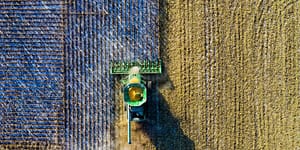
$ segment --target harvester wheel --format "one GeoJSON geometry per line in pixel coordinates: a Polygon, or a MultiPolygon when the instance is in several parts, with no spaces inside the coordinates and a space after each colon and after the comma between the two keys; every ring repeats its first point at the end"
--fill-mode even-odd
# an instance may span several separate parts
{"type": "Polygon", "coordinates": [[[127,111],[127,106],[128,105],[124,104],[124,111],[127,111]]]}

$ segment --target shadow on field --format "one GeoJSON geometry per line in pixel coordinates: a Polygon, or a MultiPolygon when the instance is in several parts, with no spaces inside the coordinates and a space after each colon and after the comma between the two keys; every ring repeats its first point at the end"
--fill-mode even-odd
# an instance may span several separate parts
{"type": "Polygon", "coordinates": [[[142,128],[143,132],[147,134],[152,143],[156,146],[157,149],[168,150],[180,149],[183,150],[191,150],[195,149],[195,146],[193,141],[186,136],[180,127],[180,124],[178,120],[172,114],[166,101],[157,88],[154,88],[149,91],[149,93],[152,93],[149,97],[146,107],[147,121],[142,123],[142,128]]]}
{"type": "Polygon", "coordinates": [[[155,82],[152,89],[149,89],[148,93],[149,95],[146,107],[147,121],[141,123],[141,128],[145,134],[147,134],[149,138],[155,147],[159,150],[176,150],[174,149],[183,150],[194,150],[195,146],[194,142],[185,135],[183,131],[180,127],[180,123],[178,119],[171,113],[170,109],[166,100],[163,96],[159,91],[159,89],[175,90],[173,84],[169,77],[168,73],[166,69],[170,59],[166,50],[168,41],[167,42],[168,26],[168,15],[167,9],[168,5],[166,0],[160,0],[160,56],[163,61],[163,72],[161,75],[157,75],[151,76],[151,80],[155,82]]]}

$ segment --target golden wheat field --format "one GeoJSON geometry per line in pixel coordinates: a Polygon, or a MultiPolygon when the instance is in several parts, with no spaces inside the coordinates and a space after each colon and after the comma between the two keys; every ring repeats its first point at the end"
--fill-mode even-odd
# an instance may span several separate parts
{"type": "Polygon", "coordinates": [[[132,144],[127,146],[126,139],[127,133],[126,122],[121,103],[119,109],[121,114],[116,121],[116,133],[117,149],[215,149],[278,149],[295,150],[300,148],[300,123],[299,119],[300,113],[299,107],[300,91],[300,2],[292,0],[267,1],[261,0],[198,0],[161,0],[160,5],[160,55],[164,62],[164,74],[157,77],[158,87],[149,103],[148,109],[149,121],[143,124],[133,125],[132,144]]]}

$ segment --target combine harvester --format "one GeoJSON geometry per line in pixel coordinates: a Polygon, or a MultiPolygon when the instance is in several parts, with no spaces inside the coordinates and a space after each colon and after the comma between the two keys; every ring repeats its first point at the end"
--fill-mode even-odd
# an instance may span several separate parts
{"type": "Polygon", "coordinates": [[[114,62],[110,63],[110,74],[115,75],[121,75],[123,76],[121,80],[122,88],[123,99],[125,104],[125,111],[127,111],[128,131],[128,144],[131,144],[131,121],[140,122],[144,121],[146,119],[145,110],[145,105],[147,101],[147,92],[152,86],[152,82],[149,80],[145,80],[142,75],[160,74],[162,71],[162,65],[160,60],[158,61],[154,61],[132,62],[114,62]]]}

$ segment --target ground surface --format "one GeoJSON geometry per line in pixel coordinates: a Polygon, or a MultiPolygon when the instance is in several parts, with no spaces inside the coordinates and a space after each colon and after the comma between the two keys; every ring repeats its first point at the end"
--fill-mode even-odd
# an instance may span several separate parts
{"type": "Polygon", "coordinates": [[[157,20],[158,0],[148,1],[139,1],[79,0],[27,1],[7,0],[0,3],[0,106],[1,110],[0,119],[0,149],[152,149],[264,149],[299,149],[300,141],[299,111],[300,88],[300,2],[292,0],[271,1],[257,0],[223,0],[194,0],[184,1],[160,0],[159,24],[157,20]],[[127,126],[122,101],[119,94],[119,83],[109,75],[109,60],[157,59],[159,55],[164,61],[164,73],[160,76],[155,76],[156,86],[151,89],[147,108],[148,120],[141,124],[132,124],[132,145],[127,144],[127,126]],[[158,24],[160,29],[160,47],[158,52],[158,24]],[[21,116],[28,113],[28,117],[21,116]]]}
{"type": "MultiPolygon", "coordinates": [[[[139,150],[141,145],[146,149],[256,149],[300,149],[299,130],[300,69],[300,38],[299,27],[300,3],[296,1],[220,1],[216,0],[208,1],[175,1],[163,0],[160,5],[161,11],[161,54],[167,71],[163,77],[164,82],[160,83],[160,93],[159,102],[150,101],[159,105],[154,107],[156,116],[150,116],[155,121],[145,125],[144,131],[134,131],[133,135],[137,136],[130,148],[139,150]],[[145,140],[139,138],[147,135],[145,140]]],[[[126,138],[122,136],[123,144],[126,145],[126,138]]]]}

